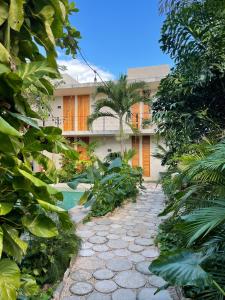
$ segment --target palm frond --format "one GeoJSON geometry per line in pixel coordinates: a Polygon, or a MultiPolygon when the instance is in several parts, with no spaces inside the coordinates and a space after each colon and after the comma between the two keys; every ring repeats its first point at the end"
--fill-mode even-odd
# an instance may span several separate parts
{"type": "Polygon", "coordinates": [[[104,117],[108,117],[117,118],[117,116],[111,113],[107,112],[96,112],[92,114],[88,117],[87,123],[89,128],[91,128],[94,121],[98,119],[99,118],[104,117]]]}

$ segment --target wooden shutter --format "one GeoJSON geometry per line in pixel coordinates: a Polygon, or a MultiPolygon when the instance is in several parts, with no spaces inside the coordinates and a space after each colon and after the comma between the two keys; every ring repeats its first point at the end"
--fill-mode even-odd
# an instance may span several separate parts
{"type": "Polygon", "coordinates": [[[88,95],[79,95],[78,98],[78,131],[86,131],[88,130],[87,119],[90,114],[90,96],[88,95]]]}
{"type": "Polygon", "coordinates": [[[63,99],[63,130],[66,131],[71,131],[75,130],[75,97],[73,96],[64,96],[63,99]]]}
{"type": "Polygon", "coordinates": [[[131,109],[132,117],[132,125],[136,128],[140,128],[140,103],[137,103],[133,105],[131,109]]]}
{"type": "Polygon", "coordinates": [[[150,108],[148,104],[144,104],[143,102],[143,119],[142,117],[143,121],[145,120],[149,120],[150,118],[150,108]]]}
{"type": "Polygon", "coordinates": [[[132,150],[133,148],[136,152],[132,159],[132,167],[136,167],[140,165],[139,160],[139,137],[135,136],[132,136],[132,150]]]}
{"type": "Polygon", "coordinates": [[[143,176],[148,177],[150,177],[150,136],[143,136],[142,139],[142,154],[143,170],[143,176]]]}

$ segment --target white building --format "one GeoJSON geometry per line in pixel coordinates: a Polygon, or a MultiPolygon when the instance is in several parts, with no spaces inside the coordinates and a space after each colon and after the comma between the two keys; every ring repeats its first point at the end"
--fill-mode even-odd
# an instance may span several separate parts
{"type": "MultiPolygon", "coordinates": [[[[120,143],[117,138],[119,127],[118,119],[108,117],[98,118],[93,124],[90,130],[87,125],[87,118],[93,111],[95,102],[98,101],[94,96],[98,83],[79,83],[68,75],[66,73],[63,80],[64,82],[57,87],[55,91],[55,101],[52,102],[52,110],[48,120],[44,121],[46,126],[54,125],[61,128],[63,136],[82,140],[88,143],[97,140],[99,145],[96,150],[96,153],[101,159],[111,152],[116,152],[120,151],[120,143]]],[[[145,104],[141,103],[135,105],[132,109],[132,121],[139,130],[138,134],[134,134],[128,126],[124,125],[127,137],[125,146],[126,150],[134,148],[136,150],[136,154],[131,162],[133,166],[141,166],[143,169],[144,177],[149,180],[154,181],[158,180],[159,174],[163,169],[159,160],[152,156],[156,152],[158,141],[155,135],[155,126],[151,126],[143,127],[143,120],[151,118],[149,107],[145,104]]],[[[169,72],[169,66],[165,65],[155,66],[139,68],[129,68],[127,74],[129,82],[138,81],[145,81],[152,96],[156,92],[161,79],[165,77],[169,72]]],[[[56,155],[53,154],[52,157],[59,166],[59,161],[56,155]]],[[[81,148],[77,150],[84,151],[81,148]]]]}

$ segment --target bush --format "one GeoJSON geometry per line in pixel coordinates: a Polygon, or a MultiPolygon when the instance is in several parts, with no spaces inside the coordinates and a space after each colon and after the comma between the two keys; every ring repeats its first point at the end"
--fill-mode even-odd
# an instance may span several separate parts
{"type": "MultiPolygon", "coordinates": [[[[80,239],[75,234],[75,229],[71,221],[70,227],[66,229],[62,229],[62,228],[58,223],[58,230],[59,234],[53,238],[47,239],[35,237],[31,237],[29,243],[29,247],[26,255],[21,264],[22,272],[26,274],[31,274],[36,280],[37,284],[41,287],[51,287],[62,279],[65,272],[69,265],[71,258],[76,255],[79,249],[80,245],[80,239]]],[[[46,298],[48,294],[51,294],[51,289],[47,289],[49,290],[46,292],[42,290],[36,297],[40,297],[35,299],[44,299],[48,299],[52,298],[46,298]]]]}
{"type": "Polygon", "coordinates": [[[98,160],[96,165],[92,167],[87,168],[86,172],[85,172],[74,177],[73,181],[69,183],[70,187],[75,189],[79,183],[90,183],[93,185],[89,191],[85,192],[80,201],[81,204],[85,204],[85,206],[91,206],[91,211],[89,215],[95,217],[104,215],[112,211],[117,207],[121,205],[126,199],[130,199],[134,201],[138,193],[138,187],[142,187],[142,168],[132,168],[128,163],[127,159],[125,158],[118,157],[110,161],[108,156],[104,163],[98,160]]]}

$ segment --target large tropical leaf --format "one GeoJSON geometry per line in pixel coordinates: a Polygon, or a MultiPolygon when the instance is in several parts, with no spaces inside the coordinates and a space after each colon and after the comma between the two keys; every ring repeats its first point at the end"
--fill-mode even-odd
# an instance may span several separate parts
{"type": "Polygon", "coordinates": [[[21,135],[22,134],[13,127],[6,121],[0,116],[0,132],[4,133],[4,134],[13,136],[20,137],[21,135]]]}
{"type": "Polygon", "coordinates": [[[222,204],[199,209],[192,212],[191,214],[183,216],[182,218],[185,222],[185,223],[181,225],[181,228],[184,233],[188,239],[188,245],[190,245],[197,239],[202,236],[205,236],[216,227],[221,224],[225,222],[225,209],[224,200],[220,201],[217,201],[216,204],[222,204]]]}
{"type": "Polygon", "coordinates": [[[4,237],[3,242],[3,249],[6,254],[13,257],[20,263],[23,256],[26,252],[28,246],[26,242],[21,239],[18,235],[18,231],[11,226],[4,224],[2,226],[4,237]]]}
{"type": "Polygon", "coordinates": [[[8,21],[11,28],[16,31],[19,31],[21,26],[22,26],[24,19],[24,12],[23,8],[24,0],[10,0],[9,16],[8,21]]]}
{"type": "Polygon", "coordinates": [[[53,212],[61,213],[66,211],[62,208],[55,205],[49,203],[45,201],[39,199],[37,200],[38,202],[41,206],[42,207],[46,210],[53,212]]]}
{"type": "Polygon", "coordinates": [[[211,285],[211,279],[209,273],[205,272],[201,265],[204,261],[207,258],[200,253],[196,253],[189,251],[182,251],[178,252],[172,253],[167,253],[161,256],[152,262],[149,268],[151,272],[163,278],[168,282],[173,285],[180,286],[190,286],[188,285],[196,286],[200,286],[204,287],[211,285]]]}
{"type": "Polygon", "coordinates": [[[0,228],[0,259],[1,259],[3,247],[3,231],[1,227],[0,228]]]}
{"type": "Polygon", "coordinates": [[[12,116],[19,120],[23,121],[24,123],[29,125],[39,130],[40,130],[40,129],[36,120],[33,119],[24,115],[16,113],[10,113],[12,116]]]}
{"type": "Polygon", "coordinates": [[[20,287],[20,271],[16,263],[8,259],[3,259],[1,260],[0,261],[0,300],[16,300],[17,289],[20,287]]]}
{"type": "Polygon", "coordinates": [[[0,3],[0,27],[3,24],[8,17],[8,5],[5,1],[1,0],[0,3]]]}
{"type": "Polygon", "coordinates": [[[59,233],[58,232],[57,228],[54,222],[48,217],[42,214],[38,214],[40,215],[32,216],[34,215],[25,216],[22,218],[22,222],[25,227],[33,234],[40,237],[50,238],[55,236],[59,233]]]}
{"type": "Polygon", "coordinates": [[[18,169],[18,172],[30,181],[37,187],[46,187],[47,191],[51,194],[59,194],[59,191],[51,186],[47,184],[43,181],[33,175],[32,174],[20,169],[18,169]]]}

